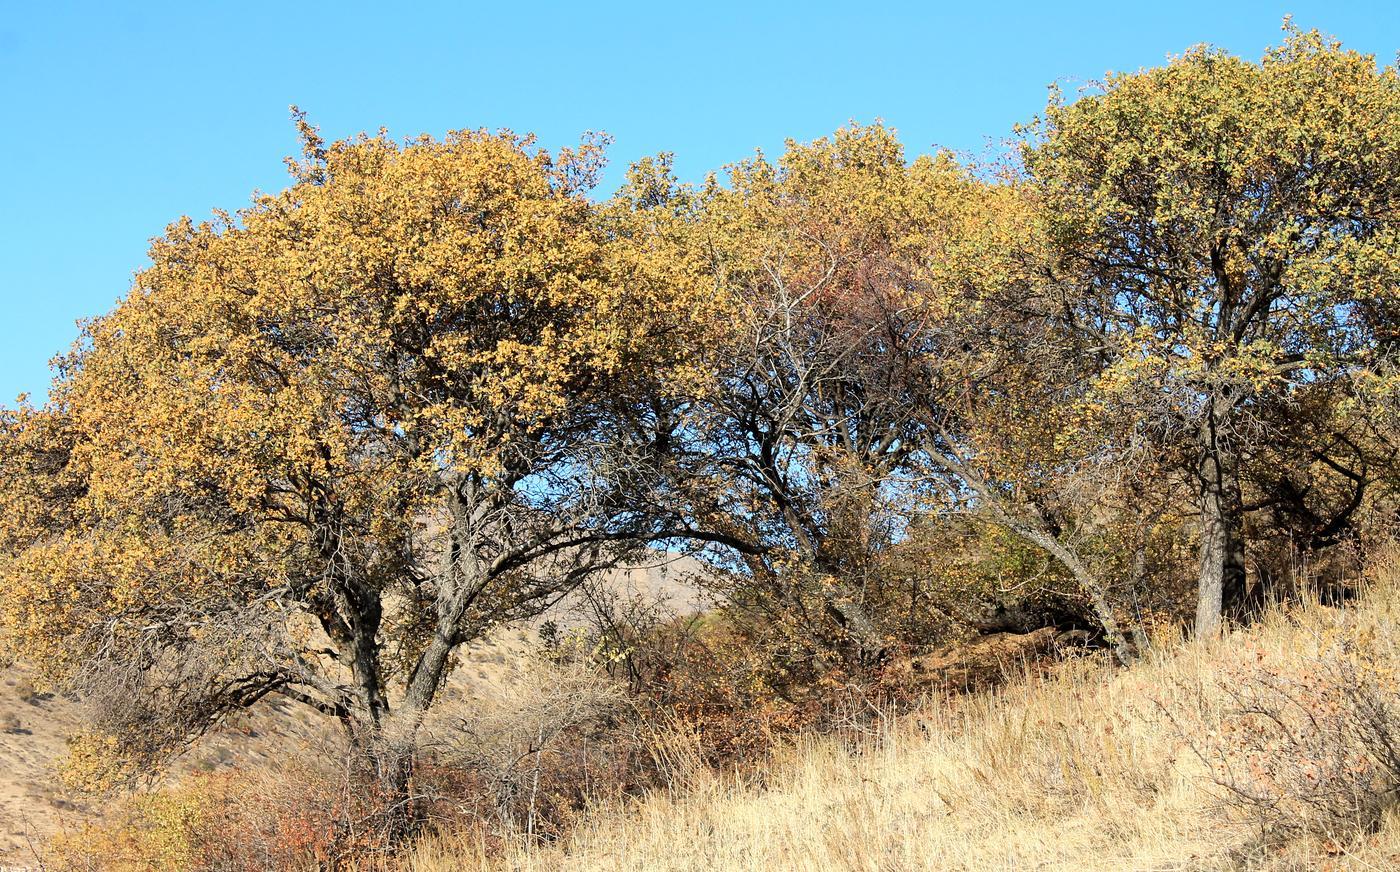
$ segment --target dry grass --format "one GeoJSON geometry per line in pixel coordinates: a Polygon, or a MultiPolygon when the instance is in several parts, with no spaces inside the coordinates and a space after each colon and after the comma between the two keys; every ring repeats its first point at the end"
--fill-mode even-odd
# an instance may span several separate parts
{"type": "Polygon", "coordinates": [[[1333,609],[1311,604],[1273,613],[1252,629],[1206,645],[1163,645],[1159,655],[1130,669],[1114,671],[1092,662],[1069,663],[1049,677],[1029,677],[1001,692],[934,706],[870,736],[811,739],[781,755],[764,771],[742,779],[697,773],[690,788],[595,812],[560,843],[539,847],[522,845],[506,857],[486,858],[469,836],[423,843],[410,865],[416,872],[442,872],[467,868],[543,870],[971,870],[1004,869],[1129,870],[1395,868],[1400,864],[1400,821],[1390,808],[1393,774],[1354,742],[1349,711],[1328,708],[1349,698],[1345,683],[1365,679],[1393,697],[1400,656],[1400,564],[1393,555],[1376,563],[1365,598],[1354,608],[1333,609]],[[1375,797],[1372,817],[1340,818],[1317,811],[1305,784],[1279,783],[1280,773],[1306,780],[1327,763],[1298,756],[1317,751],[1335,756],[1347,790],[1375,797]],[[1275,711],[1290,742],[1267,742],[1271,722],[1243,709],[1240,689],[1254,687],[1300,693],[1326,711],[1275,711]],[[1246,804],[1231,786],[1265,801],[1246,804]]]}
{"type": "MultiPolygon", "coordinates": [[[[69,757],[69,741],[89,726],[86,708],[51,693],[39,692],[33,667],[10,663],[0,678],[0,868],[33,866],[46,841],[59,832],[80,840],[86,826],[114,821],[121,802],[108,797],[87,797],[65,789],[58,775],[69,757]]],[[[273,698],[246,716],[234,719],[179,761],[162,787],[176,788],[192,775],[236,771],[256,780],[263,772],[281,773],[288,759],[299,760],[338,734],[335,724],[298,706],[273,698]]],[[[459,663],[430,719],[430,728],[447,736],[461,732],[461,710],[495,710],[533,685],[527,671],[537,647],[538,621],[508,626],[462,651],[459,663]]],[[[594,584],[617,595],[660,601],[682,611],[697,608],[701,594],[688,580],[700,569],[695,560],[660,554],[654,562],[613,570],[594,584]]],[[[543,617],[567,627],[577,623],[581,597],[576,595],[560,602],[543,617]]]]}

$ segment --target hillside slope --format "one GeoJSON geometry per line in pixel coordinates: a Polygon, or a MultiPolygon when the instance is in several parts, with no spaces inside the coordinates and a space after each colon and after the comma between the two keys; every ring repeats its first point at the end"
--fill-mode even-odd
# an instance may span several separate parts
{"type": "Polygon", "coordinates": [[[1307,605],[1272,613],[1257,626],[1207,645],[1164,644],[1151,660],[1121,671],[1093,662],[1068,663],[1049,678],[1029,678],[994,695],[967,698],[899,721],[872,737],[837,737],[808,741],[748,780],[701,775],[689,791],[595,814],[561,844],[488,861],[448,838],[421,847],[413,865],[418,872],[479,868],[602,870],[1126,870],[1400,868],[1400,823],[1392,808],[1400,770],[1392,728],[1400,736],[1400,575],[1392,558],[1377,565],[1362,603],[1346,610],[1307,605]]]}
{"type": "MultiPolygon", "coordinates": [[[[0,866],[32,864],[47,838],[101,819],[110,801],[73,794],[61,788],[56,771],[66,756],[68,739],[83,730],[84,712],[78,704],[42,690],[34,669],[15,663],[0,673],[0,866]]],[[[281,698],[273,697],[221,728],[179,759],[165,784],[176,782],[187,772],[233,769],[276,769],[280,760],[335,753],[339,734],[333,723],[281,698]]],[[[538,648],[538,623],[550,619],[564,627],[579,621],[587,603],[581,590],[564,599],[534,621],[500,628],[492,635],[462,650],[442,697],[458,706],[501,696],[506,689],[527,680],[521,668],[538,648]]],[[[654,561],[613,570],[591,583],[603,595],[646,600],[683,614],[698,608],[703,597],[691,581],[704,568],[692,558],[658,553],[654,561]]]]}

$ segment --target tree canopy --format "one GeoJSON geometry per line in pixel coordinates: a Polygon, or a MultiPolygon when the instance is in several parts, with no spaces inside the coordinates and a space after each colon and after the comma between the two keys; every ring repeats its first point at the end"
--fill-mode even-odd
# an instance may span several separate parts
{"type": "Polygon", "coordinates": [[[20,408],[5,419],[5,618],[8,640],[49,665],[109,671],[99,684],[123,688],[113,713],[142,727],[120,731],[153,753],[196,735],[223,714],[271,692],[286,695],[340,718],[371,749],[413,732],[439,686],[452,651],[492,625],[535,612],[584,573],[617,560],[627,545],[655,533],[646,501],[646,428],[619,426],[629,402],[691,379],[682,350],[698,328],[689,313],[705,305],[705,287],[602,219],[586,198],[601,159],[599,140],[552,156],[515,134],[469,131],[397,145],[382,135],[326,145],[303,123],[306,152],[287,191],[201,225],[182,219],[157,241],[132,293],[110,314],[89,323],[78,346],[63,360],[45,409],[20,408]]]}
{"type": "MultiPolygon", "coordinates": [[[[1029,128],[1024,150],[1027,171],[1043,201],[1044,222],[1062,279],[1074,287],[1067,327],[1091,335],[1104,362],[1086,407],[1113,420],[1118,434],[1139,433],[1188,472],[1197,493],[1201,531],[1197,633],[1210,634],[1219,628],[1222,603],[1238,605],[1245,593],[1242,529],[1247,498],[1244,466],[1263,444],[1282,444],[1292,421],[1277,409],[1304,407],[1374,363],[1379,339],[1392,331],[1400,252],[1400,85],[1395,71],[1318,34],[1294,31],[1256,65],[1208,47],[1194,49],[1158,69],[1110,77],[1099,91],[1069,103],[1054,99],[1044,118],[1029,128]]],[[[1326,439],[1314,435],[1301,450],[1327,452],[1326,439]]]]}

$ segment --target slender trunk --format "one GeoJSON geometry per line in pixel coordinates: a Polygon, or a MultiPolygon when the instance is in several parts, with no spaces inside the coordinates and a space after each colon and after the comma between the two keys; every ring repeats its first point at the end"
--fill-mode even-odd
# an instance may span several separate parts
{"type": "MultiPolygon", "coordinates": [[[[1129,665],[1133,660],[1136,654],[1121,629],[1101,583],[1096,575],[1079,559],[1078,555],[1049,535],[1022,528],[1020,532],[1028,539],[1044,548],[1070,571],[1081,589],[1089,598],[1096,617],[1115,656],[1122,665],[1129,665]]],[[[1148,640],[1138,621],[1132,620],[1133,634],[1142,652],[1146,650],[1148,640]]]]}
{"type": "Polygon", "coordinates": [[[1204,432],[1198,470],[1200,524],[1198,597],[1194,631],[1198,638],[1209,638],[1220,634],[1225,614],[1236,614],[1244,602],[1246,579],[1244,560],[1244,544],[1241,532],[1240,494],[1236,458],[1221,446],[1216,430],[1216,417],[1212,415],[1204,432]]]}
{"type": "MultiPolygon", "coordinates": [[[[1138,641],[1139,649],[1136,653],[1122,631],[1108,598],[1106,589],[1095,572],[1085,565],[1076,552],[1060,541],[1041,511],[1032,503],[1027,507],[1029,520],[1009,508],[999,493],[969,464],[952,452],[945,453],[930,446],[930,452],[944,468],[954,473],[982,499],[985,507],[1014,533],[1026,541],[1044,549],[1069,570],[1081,590],[1089,599],[1095,615],[1116,658],[1124,665],[1131,663],[1137,654],[1146,651],[1148,641],[1139,621],[1131,618],[1133,638],[1138,641]]],[[[945,440],[950,444],[954,441],[944,433],[945,440]]]]}
{"type": "Polygon", "coordinates": [[[1217,500],[1207,493],[1202,495],[1201,506],[1201,527],[1199,547],[1199,572],[1197,605],[1194,629],[1195,635],[1200,638],[1208,638],[1218,635],[1221,629],[1225,558],[1225,543],[1224,520],[1217,500]]]}
{"type": "Polygon", "coordinates": [[[1224,617],[1236,620],[1246,620],[1251,601],[1246,567],[1243,502],[1237,460],[1231,456],[1230,463],[1224,468],[1223,483],[1227,510],[1225,563],[1222,590],[1222,609],[1224,617]]]}
{"type": "Polygon", "coordinates": [[[1138,592],[1143,589],[1148,570],[1146,539],[1135,551],[1130,572],[1130,590],[1133,597],[1133,615],[1130,625],[1130,630],[1135,648],[1139,652],[1146,652],[1151,644],[1141,620],[1141,613],[1138,607],[1138,592]]]}
{"type": "Polygon", "coordinates": [[[530,797],[527,815],[527,825],[526,829],[527,843],[533,844],[535,832],[535,820],[540,778],[542,767],[542,755],[544,748],[544,728],[542,723],[538,731],[536,742],[534,768],[532,779],[530,797]]]}

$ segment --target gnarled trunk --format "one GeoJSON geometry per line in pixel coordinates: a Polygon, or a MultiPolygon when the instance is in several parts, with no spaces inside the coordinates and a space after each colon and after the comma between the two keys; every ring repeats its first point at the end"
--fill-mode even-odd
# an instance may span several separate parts
{"type": "Polygon", "coordinates": [[[825,607],[831,616],[850,637],[856,648],[861,661],[868,664],[879,662],[885,656],[886,646],[875,622],[850,586],[840,581],[830,581],[824,587],[825,607]]]}

